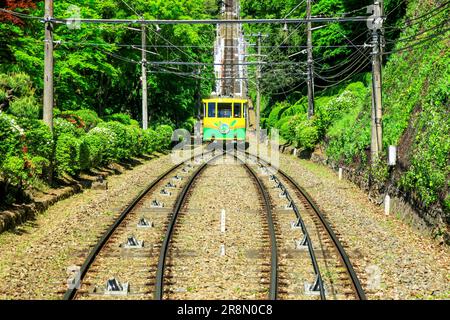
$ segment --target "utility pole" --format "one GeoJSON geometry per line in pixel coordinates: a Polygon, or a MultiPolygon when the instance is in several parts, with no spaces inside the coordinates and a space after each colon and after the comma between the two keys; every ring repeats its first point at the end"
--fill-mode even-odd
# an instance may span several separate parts
{"type": "Polygon", "coordinates": [[[53,73],[54,75],[54,58],[53,53],[54,49],[53,38],[53,24],[51,20],[53,17],[54,9],[54,5],[53,0],[45,0],[45,50],[44,73],[44,77],[43,118],[44,122],[53,130],[53,116],[54,94],[53,73]]]}
{"type": "Polygon", "coordinates": [[[148,129],[148,103],[147,98],[148,94],[147,89],[147,72],[146,45],[146,27],[143,23],[141,29],[142,37],[142,59],[141,63],[142,69],[142,127],[144,130],[148,129]]]}
{"type": "Polygon", "coordinates": [[[201,84],[201,70],[200,66],[197,70],[198,79],[197,80],[197,108],[198,106],[197,117],[198,121],[202,120],[201,119],[202,109],[202,103],[201,84]]]}
{"type": "MultiPolygon", "coordinates": [[[[383,26],[381,29],[381,38],[382,36],[381,42],[380,53],[381,57],[380,59],[381,63],[383,62],[384,44],[384,40],[385,32],[384,23],[383,26]]],[[[384,17],[385,12],[384,7],[384,0],[378,0],[380,8],[380,16],[384,17]]]]}
{"type": "MultiPolygon", "coordinates": [[[[313,116],[315,111],[314,104],[314,67],[313,62],[312,39],[312,25],[311,21],[307,21],[307,67],[308,69],[307,73],[308,93],[308,120],[313,116]]],[[[307,0],[307,19],[311,19],[311,0],[307,0]]]]}
{"type": "Polygon", "coordinates": [[[381,49],[382,35],[380,34],[383,23],[383,18],[381,18],[381,14],[382,10],[380,1],[375,1],[373,9],[374,10],[373,14],[374,22],[371,26],[372,30],[372,128],[371,147],[372,161],[377,158],[382,151],[382,60],[381,49]]]}
{"type": "Polygon", "coordinates": [[[257,82],[256,80],[257,88],[257,94],[256,119],[256,128],[257,142],[259,142],[260,136],[260,122],[261,102],[260,82],[261,80],[261,46],[262,34],[258,32],[258,39],[257,43],[258,49],[258,56],[257,77],[257,82]]]}

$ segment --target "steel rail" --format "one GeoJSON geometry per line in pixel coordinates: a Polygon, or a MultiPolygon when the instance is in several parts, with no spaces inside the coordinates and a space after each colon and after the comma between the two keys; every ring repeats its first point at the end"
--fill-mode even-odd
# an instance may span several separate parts
{"type": "Polygon", "coordinates": [[[63,300],[72,300],[75,296],[79,288],[78,287],[81,283],[93,262],[94,262],[96,258],[110,238],[123,221],[128,214],[133,211],[140,201],[159,183],[169,175],[178,169],[184,164],[188,161],[192,161],[195,157],[191,157],[191,159],[182,162],[174,166],[165,172],[161,175],[142,191],[127,207],[115,221],[107,230],[92,250],[81,267],[79,272],[79,276],[78,283],[75,284],[73,288],[69,288],[64,295],[63,300]]]}
{"type": "Polygon", "coordinates": [[[166,260],[170,242],[172,238],[175,225],[180,212],[182,207],[185,202],[188,192],[191,188],[194,182],[203,171],[209,163],[218,158],[222,156],[225,153],[221,153],[220,155],[214,156],[206,162],[201,165],[191,176],[187,183],[184,186],[181,192],[179,193],[174,206],[173,213],[172,217],[167,228],[166,234],[163,241],[160,252],[156,274],[156,279],[154,297],[155,300],[162,300],[164,292],[164,275],[166,260]]]}
{"type": "MultiPolygon", "coordinates": [[[[363,288],[350,260],[341,243],[337,237],[329,224],[326,220],[322,212],[315,202],[306,190],[298,184],[295,180],[282,170],[278,168],[278,173],[290,183],[307,201],[319,219],[322,225],[333,242],[335,247],[339,254],[339,256],[346,269],[351,281],[352,286],[356,295],[359,300],[365,300],[367,299],[363,288]]],[[[252,156],[269,166],[271,166],[271,163],[259,157],[249,153],[245,151],[245,154],[252,156]]]]}
{"type": "Polygon", "coordinates": [[[274,224],[273,219],[272,208],[269,195],[263,183],[254,170],[249,166],[241,159],[234,155],[234,157],[240,161],[251,175],[257,184],[259,190],[263,197],[266,210],[266,216],[268,224],[270,237],[271,247],[271,272],[270,276],[269,299],[272,300],[276,300],[278,295],[278,256],[277,243],[274,224]]]}
{"type": "Polygon", "coordinates": [[[318,286],[320,296],[322,300],[326,300],[326,298],[322,276],[320,270],[313,246],[312,241],[306,226],[298,208],[293,199],[290,195],[286,188],[277,177],[273,175],[274,181],[278,183],[281,187],[281,190],[286,193],[286,198],[290,203],[295,214],[297,218],[297,224],[299,224],[302,230],[309,253],[310,257],[316,277],[313,284],[312,290],[316,290],[318,289],[314,286],[318,286]]]}

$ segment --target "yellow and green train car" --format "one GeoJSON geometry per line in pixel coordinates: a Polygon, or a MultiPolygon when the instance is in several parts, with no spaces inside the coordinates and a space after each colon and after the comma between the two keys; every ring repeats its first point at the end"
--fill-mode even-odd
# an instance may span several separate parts
{"type": "Polygon", "coordinates": [[[203,124],[203,141],[228,140],[245,141],[246,139],[247,113],[248,102],[246,99],[226,98],[212,98],[203,100],[204,115],[203,124]]]}

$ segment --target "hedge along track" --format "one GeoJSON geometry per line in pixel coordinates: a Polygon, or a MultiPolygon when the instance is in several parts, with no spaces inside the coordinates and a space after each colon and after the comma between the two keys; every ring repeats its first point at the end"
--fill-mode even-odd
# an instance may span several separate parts
{"type": "MultiPolygon", "coordinates": [[[[288,204],[291,200],[291,208],[295,213],[298,219],[295,226],[302,230],[303,236],[301,240],[308,248],[316,275],[315,286],[322,299],[333,297],[340,299],[346,299],[350,296],[355,299],[362,300],[366,299],[365,293],[349,258],[343,246],[324,216],[324,215],[312,198],[299,184],[286,173],[278,168],[277,172],[270,175],[270,179],[278,185],[281,192],[287,194],[288,204]],[[325,264],[325,269],[329,267],[333,272],[338,269],[338,278],[334,281],[339,283],[334,291],[333,282],[327,289],[325,282],[322,278],[321,273],[330,271],[326,270],[320,270],[318,260],[314,251],[318,251],[325,264]],[[330,257],[330,252],[336,253],[337,259],[335,266],[327,266],[327,261],[330,257]],[[307,225],[310,230],[317,229],[317,235],[312,237],[308,232],[307,225]],[[313,247],[313,241],[320,244],[321,248],[313,247]],[[308,214],[302,218],[301,211],[308,214]],[[313,222],[310,224],[305,222],[307,219],[313,222]],[[345,288],[350,286],[350,291],[345,288]]],[[[266,169],[272,166],[269,162],[254,155],[247,152],[244,155],[252,157],[270,174],[270,170],[266,169]]],[[[324,266],[323,262],[320,266],[324,266]]]]}
{"type": "Polygon", "coordinates": [[[224,164],[209,167],[206,175],[206,163],[192,176],[179,195],[172,219],[167,232],[161,251],[157,273],[155,299],[277,299],[277,252],[275,232],[271,215],[271,207],[268,195],[261,182],[254,171],[239,159],[225,156],[224,164]],[[210,190],[213,197],[206,197],[203,190],[210,190]],[[226,166],[226,160],[232,160],[235,167],[226,166]],[[226,188],[222,194],[215,192],[221,188],[226,188]],[[255,195],[260,203],[255,205],[255,195]],[[225,209],[220,210],[222,205],[227,210],[225,219],[225,209]],[[240,166],[235,165],[237,159],[240,166]],[[254,259],[261,263],[259,266],[254,259]],[[243,180],[246,176],[250,180],[243,180]]]}
{"type": "Polygon", "coordinates": [[[159,187],[170,193],[180,189],[178,185],[186,178],[181,176],[187,174],[192,167],[192,163],[209,156],[210,152],[192,157],[174,166],[157,178],[142,192],[128,206],[105,232],[89,254],[80,268],[74,272],[70,285],[63,298],[65,300],[94,298],[95,299],[126,298],[129,294],[129,287],[133,292],[137,287],[141,291],[136,295],[146,299],[152,299],[153,293],[151,279],[155,277],[151,275],[155,270],[156,265],[149,265],[148,259],[154,255],[153,251],[159,246],[163,232],[155,229],[164,229],[167,217],[171,208],[165,202],[163,208],[158,207],[162,202],[171,201],[171,196],[158,194],[159,187]],[[144,233],[152,232],[156,234],[152,237],[156,239],[153,243],[144,242],[143,248],[131,248],[127,249],[122,246],[129,236],[139,232],[144,233]],[[113,265],[136,259],[140,260],[136,273],[130,263],[125,272],[119,269],[105,267],[103,263],[109,259],[117,259],[113,265]],[[134,286],[132,282],[127,289],[125,283],[133,279],[115,278],[116,274],[130,273],[143,275],[147,282],[134,286]],[[147,220],[149,214],[157,220],[159,225],[155,227],[152,221],[147,220]],[[144,221],[150,225],[138,228],[138,223],[144,221]],[[102,283],[92,283],[91,279],[101,279],[102,283]],[[107,281],[110,285],[112,290],[107,293],[107,281]],[[108,282],[113,278],[119,283],[110,283],[108,282]],[[158,204],[154,203],[156,197],[161,199],[158,204]],[[119,284],[119,287],[113,288],[115,284],[119,284]]]}

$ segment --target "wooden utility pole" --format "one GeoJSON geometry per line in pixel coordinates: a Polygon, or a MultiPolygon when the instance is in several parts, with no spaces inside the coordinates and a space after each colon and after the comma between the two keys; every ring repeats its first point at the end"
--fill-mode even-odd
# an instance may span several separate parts
{"type": "Polygon", "coordinates": [[[53,73],[54,75],[54,58],[53,53],[54,49],[53,38],[53,24],[50,20],[53,18],[54,6],[53,0],[45,0],[45,50],[44,73],[44,81],[43,114],[43,119],[46,124],[53,130],[53,116],[54,94],[53,73]]]}
{"type": "MultiPolygon", "coordinates": [[[[314,67],[313,62],[312,39],[312,24],[309,20],[307,23],[307,68],[308,68],[307,72],[308,94],[308,120],[313,116],[315,111],[314,104],[314,67]]],[[[311,0],[307,0],[307,19],[311,19],[311,0]]]]}
{"type": "Polygon", "coordinates": [[[372,127],[371,148],[372,160],[378,157],[382,150],[382,63],[381,46],[382,36],[380,33],[382,28],[381,11],[382,13],[381,2],[377,1],[374,4],[374,22],[372,25],[372,127]]]}
{"type": "Polygon", "coordinates": [[[147,70],[146,47],[146,26],[143,24],[141,28],[142,29],[141,34],[142,32],[142,58],[141,62],[142,70],[142,127],[144,130],[148,129],[148,104],[147,75],[147,70]]]}
{"type": "Polygon", "coordinates": [[[258,39],[257,43],[258,49],[258,57],[257,78],[257,82],[256,80],[257,88],[257,94],[256,119],[256,130],[257,140],[259,143],[260,135],[260,122],[261,102],[260,82],[261,80],[261,46],[262,34],[258,32],[258,39]]]}

